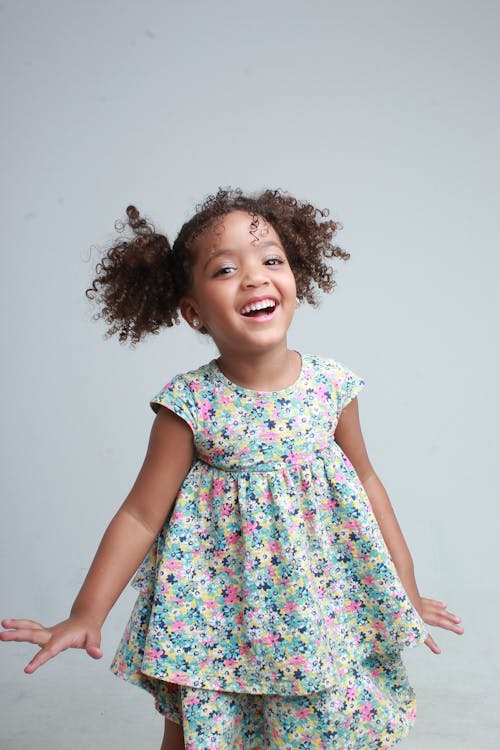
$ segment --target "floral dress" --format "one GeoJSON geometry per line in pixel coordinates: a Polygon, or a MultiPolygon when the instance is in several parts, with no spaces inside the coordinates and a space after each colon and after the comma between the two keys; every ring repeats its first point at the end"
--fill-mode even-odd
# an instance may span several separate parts
{"type": "Polygon", "coordinates": [[[236,385],[225,377],[215,361],[173,378],[151,402],[154,411],[165,406],[186,421],[194,434],[194,461],[159,536],[132,582],[140,593],[112,665],[112,672],[152,693],[159,711],[183,726],[187,750],[245,748],[387,748],[407,734],[415,718],[415,700],[401,660],[401,649],[422,643],[426,636],[425,626],[404,591],[359,478],[333,437],[342,408],[356,396],[365,381],[336,361],[303,354],[300,376],[289,388],[272,392],[253,391],[236,385]]]}

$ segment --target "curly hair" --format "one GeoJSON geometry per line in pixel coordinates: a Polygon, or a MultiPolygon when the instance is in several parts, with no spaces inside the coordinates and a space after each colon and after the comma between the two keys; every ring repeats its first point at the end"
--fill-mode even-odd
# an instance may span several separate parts
{"type": "Polygon", "coordinates": [[[337,222],[327,219],[329,211],[298,200],[284,191],[267,189],[257,195],[246,195],[239,189],[221,189],[196,207],[196,214],[183,225],[172,246],[165,235],[157,233],[152,223],[140,215],[136,207],[132,205],[126,209],[128,221],[115,223],[116,230],[121,233],[128,225],[134,234],[131,240],[121,239],[112,244],[96,267],[96,275],[86,294],[100,309],[96,316],[108,324],[107,336],[118,334],[120,342],[135,344],[149,334],[156,334],[165,326],[169,327],[179,322],[179,300],[190,292],[192,280],[192,267],[195,259],[194,240],[220,217],[239,210],[249,213],[252,219],[250,231],[256,231],[260,217],[272,226],[280,238],[296,281],[298,300],[317,306],[316,288],[328,293],[335,287],[334,270],[324,261],[333,257],[348,260],[349,254],[333,243],[334,234],[343,227],[337,222]]]}

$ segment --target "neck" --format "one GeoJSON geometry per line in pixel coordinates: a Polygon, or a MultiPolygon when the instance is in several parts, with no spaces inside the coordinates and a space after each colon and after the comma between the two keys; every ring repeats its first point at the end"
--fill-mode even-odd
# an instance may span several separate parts
{"type": "Polygon", "coordinates": [[[225,376],[237,385],[254,390],[271,391],[284,389],[293,384],[300,374],[301,366],[301,356],[296,352],[288,349],[286,343],[281,349],[259,354],[253,353],[246,355],[238,355],[237,358],[221,354],[217,361],[219,367],[225,376]]]}

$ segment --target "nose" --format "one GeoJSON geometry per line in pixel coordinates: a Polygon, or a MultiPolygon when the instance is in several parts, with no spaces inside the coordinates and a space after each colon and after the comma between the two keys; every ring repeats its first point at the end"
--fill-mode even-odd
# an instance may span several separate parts
{"type": "Polygon", "coordinates": [[[270,281],[266,272],[266,267],[259,262],[247,262],[244,267],[241,282],[243,287],[248,288],[253,288],[268,285],[270,281]]]}

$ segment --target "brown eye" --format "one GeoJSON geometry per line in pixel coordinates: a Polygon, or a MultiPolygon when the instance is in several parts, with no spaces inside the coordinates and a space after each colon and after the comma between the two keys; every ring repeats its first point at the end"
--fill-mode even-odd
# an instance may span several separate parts
{"type": "Polygon", "coordinates": [[[267,259],[265,262],[266,265],[280,265],[284,263],[284,261],[280,258],[269,258],[271,259],[267,259]]]}
{"type": "Polygon", "coordinates": [[[229,266],[225,266],[217,270],[214,274],[214,276],[217,276],[228,275],[232,270],[233,272],[234,268],[229,266]]]}

